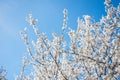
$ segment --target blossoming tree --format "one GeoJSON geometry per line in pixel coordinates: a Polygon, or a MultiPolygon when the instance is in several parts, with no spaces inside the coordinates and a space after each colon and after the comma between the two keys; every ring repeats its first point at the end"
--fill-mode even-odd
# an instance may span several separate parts
{"type": "Polygon", "coordinates": [[[7,74],[5,69],[2,67],[0,69],[0,80],[8,80],[6,78],[6,74],[7,74]]]}
{"type": "Polygon", "coordinates": [[[64,9],[63,14],[64,12],[64,17],[62,30],[62,34],[60,35],[53,33],[53,40],[49,40],[46,36],[45,33],[40,34],[36,25],[37,20],[32,17],[32,14],[29,14],[29,16],[27,20],[33,28],[34,32],[37,37],[37,41],[32,41],[32,48],[28,38],[28,34],[26,34],[26,27],[24,32],[21,32],[21,35],[24,40],[27,47],[27,50],[30,56],[28,57],[24,57],[23,64],[23,69],[21,73],[16,79],[17,80],[117,80],[120,76],[120,36],[119,32],[120,24],[120,4],[116,7],[115,7],[111,4],[111,0],[106,0],[105,2],[106,6],[105,10],[107,14],[107,15],[102,17],[99,22],[96,22],[88,15],[83,16],[84,20],[78,18],[77,24],[78,22],[78,25],[77,30],[69,29],[68,33],[69,39],[70,40],[66,39],[66,35],[67,23],[68,18],[66,9],[64,9]],[[30,65],[32,67],[29,67],[34,69],[32,70],[30,74],[26,76],[25,72],[25,68],[30,65]],[[68,41],[70,42],[68,44],[67,40],[68,41]]]}

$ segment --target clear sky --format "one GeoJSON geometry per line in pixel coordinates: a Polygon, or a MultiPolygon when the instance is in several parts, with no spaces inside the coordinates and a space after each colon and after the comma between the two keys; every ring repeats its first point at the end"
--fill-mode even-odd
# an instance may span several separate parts
{"type": "MultiPolygon", "coordinates": [[[[10,80],[14,80],[14,75],[20,74],[22,62],[22,58],[26,53],[26,45],[25,47],[24,42],[21,38],[19,34],[19,31],[23,30],[24,28],[25,27],[30,25],[26,22],[25,21],[25,17],[28,16],[29,13],[32,13],[34,17],[38,19],[38,24],[39,32],[46,32],[49,37],[50,38],[53,36],[50,36],[52,32],[55,32],[60,33],[62,25],[63,19],[63,13],[62,13],[64,8],[68,9],[68,16],[69,18],[68,23],[68,27],[75,29],[77,28],[77,21],[78,15],[81,19],[83,15],[88,15],[92,16],[95,20],[95,21],[99,21],[99,19],[103,16],[101,15],[106,15],[105,11],[104,10],[104,0],[63,0],[0,0],[0,66],[3,66],[7,71],[7,79],[10,80]]],[[[120,1],[120,0],[112,0],[115,7],[120,1]]],[[[31,35],[31,37],[33,37],[32,33],[31,35]]],[[[33,33],[31,31],[29,32],[33,33]]]]}

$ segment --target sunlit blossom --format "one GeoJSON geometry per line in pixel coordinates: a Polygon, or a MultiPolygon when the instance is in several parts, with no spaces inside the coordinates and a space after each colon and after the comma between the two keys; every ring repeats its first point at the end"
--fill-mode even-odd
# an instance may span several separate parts
{"type": "MultiPolygon", "coordinates": [[[[32,14],[29,14],[28,22],[32,27],[37,39],[32,41],[32,47],[31,44],[28,38],[28,34],[25,32],[21,32],[21,35],[24,40],[26,44],[29,55],[29,58],[24,57],[23,64],[23,70],[16,80],[73,80],[79,80],[80,75],[83,75],[81,76],[83,80],[114,80],[119,76],[120,76],[120,48],[120,36],[115,34],[119,34],[120,32],[115,31],[120,28],[120,22],[119,5],[116,9],[111,3],[111,0],[105,0],[105,3],[107,7],[106,9],[107,15],[102,17],[99,22],[96,22],[92,21],[92,17],[88,15],[84,15],[83,18],[85,19],[81,20],[83,19],[78,18],[77,22],[78,24],[77,30],[74,30],[70,28],[68,30],[70,31],[66,32],[65,29],[67,29],[68,12],[67,9],[64,9],[63,14],[64,14],[63,19],[62,34],[52,33],[53,38],[52,40],[47,38],[45,34],[46,33],[39,33],[36,23],[36,19],[32,18],[32,14]],[[28,75],[25,74],[25,68],[30,65],[32,68],[31,73],[28,75]],[[67,35],[63,35],[66,34],[67,32],[67,35]]],[[[27,31],[26,28],[25,31],[27,31]]]]}

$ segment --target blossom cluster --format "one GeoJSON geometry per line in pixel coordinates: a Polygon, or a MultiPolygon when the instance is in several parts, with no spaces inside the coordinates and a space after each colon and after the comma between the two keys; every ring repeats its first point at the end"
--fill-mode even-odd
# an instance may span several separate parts
{"type": "Polygon", "coordinates": [[[66,35],[64,37],[65,31],[67,28],[67,22],[68,18],[67,15],[67,11],[65,8],[63,12],[64,13],[64,17],[62,30],[64,34],[58,35],[57,33],[53,33],[53,40],[49,40],[46,36],[45,33],[40,34],[36,25],[36,19],[34,19],[30,13],[28,20],[28,21],[33,28],[34,32],[35,33],[37,37],[37,41],[32,41],[33,48],[31,48],[30,43],[29,43],[27,34],[26,34],[22,32],[21,33],[22,38],[24,39],[27,46],[27,49],[30,56],[29,58],[25,57],[24,59],[23,66],[23,70],[20,76],[17,77],[16,80],[73,80],[81,80],[79,79],[86,80],[117,80],[118,77],[120,77],[120,31],[119,33],[120,27],[120,4],[116,7],[115,7],[111,4],[111,0],[107,0],[105,1],[106,7],[106,11],[107,15],[102,17],[99,22],[95,22],[89,15],[85,15],[83,16],[84,20],[78,18],[78,22],[77,20],[78,25],[77,30],[69,29],[68,35],[69,37],[69,44],[65,39],[66,35]],[[25,74],[25,67],[30,65],[31,66],[32,66],[33,70],[27,77],[25,74]]]}

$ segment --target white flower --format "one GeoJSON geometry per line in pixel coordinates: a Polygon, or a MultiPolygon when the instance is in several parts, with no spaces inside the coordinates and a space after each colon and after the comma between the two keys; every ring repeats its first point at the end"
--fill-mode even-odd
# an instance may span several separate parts
{"type": "Polygon", "coordinates": [[[90,22],[91,18],[89,15],[85,15],[83,16],[85,21],[86,25],[90,25],[91,21],[90,22]]]}
{"type": "Polygon", "coordinates": [[[31,12],[29,15],[29,19],[26,20],[28,21],[30,25],[35,25],[35,24],[37,21],[38,20],[33,18],[31,12]]]}
{"type": "Polygon", "coordinates": [[[119,3],[117,10],[119,13],[120,11],[120,5],[119,3]]]}
{"type": "Polygon", "coordinates": [[[35,20],[31,18],[29,23],[31,24],[29,25],[35,25],[36,20],[35,22],[35,20]]]}
{"type": "Polygon", "coordinates": [[[108,6],[110,6],[111,0],[105,0],[104,4],[108,6]]]}
{"type": "Polygon", "coordinates": [[[63,12],[64,16],[63,23],[62,30],[66,30],[65,29],[67,26],[67,21],[68,17],[67,16],[67,9],[64,9],[63,12]]]}
{"type": "Polygon", "coordinates": [[[65,9],[63,10],[64,18],[66,14],[67,16],[67,9],[65,9]]]}

